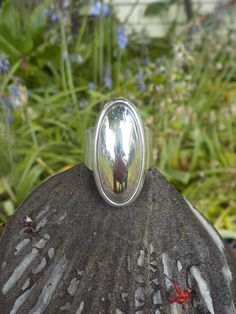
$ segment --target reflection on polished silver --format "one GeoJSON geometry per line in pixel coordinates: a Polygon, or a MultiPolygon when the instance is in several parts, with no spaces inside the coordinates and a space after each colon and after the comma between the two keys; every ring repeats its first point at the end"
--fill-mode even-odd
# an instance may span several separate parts
{"type": "Polygon", "coordinates": [[[140,115],[136,107],[130,101],[120,98],[111,101],[106,104],[98,117],[94,128],[86,130],[85,135],[85,163],[89,169],[93,171],[94,176],[97,187],[101,195],[107,203],[117,207],[128,205],[136,199],[140,192],[143,186],[146,171],[150,165],[151,161],[152,141],[152,131],[144,126],[140,115]]]}

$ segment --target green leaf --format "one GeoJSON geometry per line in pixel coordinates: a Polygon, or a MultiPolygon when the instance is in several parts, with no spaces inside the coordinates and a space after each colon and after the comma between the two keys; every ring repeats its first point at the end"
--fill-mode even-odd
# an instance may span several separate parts
{"type": "Polygon", "coordinates": [[[167,2],[154,2],[149,4],[148,4],[145,10],[144,15],[145,16],[154,16],[162,14],[162,13],[168,9],[169,3],[167,2]]]}
{"type": "Polygon", "coordinates": [[[16,192],[17,201],[20,202],[24,200],[27,195],[32,189],[35,185],[40,176],[44,169],[39,165],[36,165],[32,167],[25,176],[23,180],[21,180],[21,183],[18,188],[16,192]]]}
{"type": "Polygon", "coordinates": [[[7,36],[9,39],[9,36],[13,39],[20,37],[21,33],[21,28],[20,17],[18,12],[14,6],[7,0],[3,2],[0,17],[0,29],[2,34],[3,34],[2,29],[8,30],[6,31],[8,32],[3,32],[8,35],[7,36]]]}
{"type": "Polygon", "coordinates": [[[170,177],[175,180],[180,182],[184,184],[188,184],[191,177],[191,174],[189,172],[176,170],[175,169],[171,169],[167,171],[169,172],[168,173],[170,177]]]}
{"type": "Polygon", "coordinates": [[[28,29],[32,35],[32,36],[34,39],[38,37],[42,32],[46,26],[47,24],[47,17],[45,13],[46,4],[44,3],[42,4],[37,6],[30,15],[29,20],[27,26],[30,29],[28,29]]]}

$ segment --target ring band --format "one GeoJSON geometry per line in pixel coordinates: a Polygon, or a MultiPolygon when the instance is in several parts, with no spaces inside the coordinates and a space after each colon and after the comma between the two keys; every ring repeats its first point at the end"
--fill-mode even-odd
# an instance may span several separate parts
{"type": "Polygon", "coordinates": [[[93,173],[94,177],[99,193],[107,203],[113,206],[118,207],[126,206],[135,200],[138,196],[142,189],[145,178],[146,171],[150,166],[152,162],[152,144],[153,134],[151,129],[144,127],[142,119],[137,109],[134,104],[127,100],[122,98],[118,98],[107,103],[99,114],[94,128],[87,129],[85,132],[85,164],[93,173]]]}

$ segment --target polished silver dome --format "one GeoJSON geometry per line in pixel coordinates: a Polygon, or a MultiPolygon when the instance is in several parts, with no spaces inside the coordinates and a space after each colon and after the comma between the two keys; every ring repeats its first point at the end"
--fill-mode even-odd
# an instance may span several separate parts
{"type": "Polygon", "coordinates": [[[147,151],[145,135],[145,129],[143,125],[141,117],[135,106],[130,102],[124,99],[116,99],[106,104],[99,116],[94,131],[94,149],[93,168],[96,184],[101,195],[108,203],[114,206],[124,206],[135,200],[142,188],[145,176],[145,172],[147,163],[147,151]]]}

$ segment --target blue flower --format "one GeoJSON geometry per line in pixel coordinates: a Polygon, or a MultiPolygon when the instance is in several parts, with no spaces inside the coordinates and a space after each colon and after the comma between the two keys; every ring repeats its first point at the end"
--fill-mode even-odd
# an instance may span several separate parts
{"type": "Polygon", "coordinates": [[[142,91],[143,91],[147,88],[146,87],[143,76],[144,76],[143,73],[143,71],[141,70],[137,73],[136,77],[136,81],[138,88],[142,91]]]}
{"type": "Polygon", "coordinates": [[[52,11],[50,15],[51,16],[49,16],[51,21],[54,22],[58,20],[58,16],[57,13],[52,11]]]}
{"type": "Polygon", "coordinates": [[[85,108],[88,104],[88,100],[83,98],[84,99],[81,99],[80,103],[80,107],[81,109],[85,108]]]}
{"type": "Polygon", "coordinates": [[[54,22],[58,20],[58,16],[55,10],[50,8],[45,8],[44,10],[44,14],[49,18],[51,22],[54,22]]]}
{"type": "Polygon", "coordinates": [[[19,85],[15,85],[13,83],[10,87],[11,96],[12,96],[16,98],[20,96],[20,87],[19,85]]]}
{"type": "Polygon", "coordinates": [[[94,16],[98,16],[102,14],[102,15],[107,16],[110,14],[110,7],[108,5],[101,3],[103,2],[97,1],[93,4],[93,5],[91,9],[91,15],[94,16]]]}
{"type": "Polygon", "coordinates": [[[140,70],[139,71],[136,75],[136,80],[139,81],[143,79],[143,72],[144,71],[140,70]]]}
{"type": "Polygon", "coordinates": [[[92,81],[88,83],[88,87],[93,90],[94,88],[95,90],[95,86],[94,81],[93,83],[92,81]]]}
{"type": "Polygon", "coordinates": [[[125,27],[124,24],[120,24],[119,26],[118,24],[117,31],[117,43],[120,49],[124,49],[127,45],[128,41],[128,37],[125,31],[125,27]]]}
{"type": "Polygon", "coordinates": [[[13,118],[11,114],[7,114],[5,117],[5,123],[7,124],[11,124],[13,122],[13,118]]]}
{"type": "Polygon", "coordinates": [[[105,70],[104,79],[104,84],[107,89],[111,89],[113,84],[112,81],[111,74],[111,70],[112,69],[108,68],[105,70]]]}
{"type": "Polygon", "coordinates": [[[5,100],[5,104],[8,109],[13,110],[15,108],[13,103],[11,102],[10,98],[8,98],[5,100]]]}
{"type": "Polygon", "coordinates": [[[9,64],[10,66],[8,58],[2,55],[1,57],[0,55],[0,74],[3,73],[4,73],[8,72],[9,68],[9,64]]]}
{"type": "Polygon", "coordinates": [[[9,94],[8,99],[6,103],[6,105],[9,109],[13,109],[19,107],[25,106],[27,104],[28,98],[28,91],[24,85],[17,85],[13,84],[9,86],[9,94]]]}

